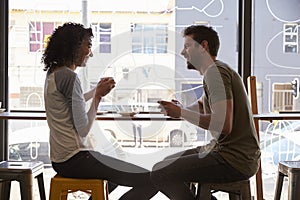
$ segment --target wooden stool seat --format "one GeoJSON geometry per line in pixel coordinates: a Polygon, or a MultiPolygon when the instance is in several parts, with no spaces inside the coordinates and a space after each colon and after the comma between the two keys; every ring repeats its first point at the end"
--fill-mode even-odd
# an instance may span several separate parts
{"type": "Polygon", "coordinates": [[[51,179],[50,192],[50,196],[49,200],[66,200],[67,198],[68,193],[76,192],[77,191],[81,191],[89,193],[92,195],[93,200],[105,200],[105,198],[104,181],[100,179],[85,179],[67,178],[57,175],[51,179]]]}
{"type": "Polygon", "coordinates": [[[300,161],[280,161],[278,167],[278,173],[276,186],[274,199],[276,200],[280,200],[280,199],[282,188],[284,177],[288,177],[288,200],[293,200],[300,199],[300,161]]]}
{"type": "Polygon", "coordinates": [[[8,200],[10,195],[11,181],[17,181],[20,183],[21,199],[24,200],[33,200],[33,178],[37,178],[39,187],[40,197],[41,200],[46,200],[43,177],[44,167],[43,162],[39,161],[31,161],[27,162],[19,161],[0,161],[0,179],[3,185],[2,190],[3,194],[1,194],[1,199],[8,200]]]}
{"type": "Polygon", "coordinates": [[[205,184],[201,184],[201,185],[202,186],[198,187],[197,195],[197,199],[200,200],[210,200],[211,198],[211,193],[217,192],[219,191],[228,192],[230,200],[251,200],[250,181],[248,180],[242,180],[244,181],[239,181],[219,184],[219,183],[205,184]]]}

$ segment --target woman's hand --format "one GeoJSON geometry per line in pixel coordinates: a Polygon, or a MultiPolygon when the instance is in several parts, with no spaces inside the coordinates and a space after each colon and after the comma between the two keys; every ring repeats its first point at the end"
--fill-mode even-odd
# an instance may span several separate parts
{"type": "Polygon", "coordinates": [[[113,78],[109,77],[104,77],[106,78],[102,78],[97,84],[96,88],[95,97],[101,98],[102,97],[103,97],[109,93],[115,86],[115,82],[113,78]]]}

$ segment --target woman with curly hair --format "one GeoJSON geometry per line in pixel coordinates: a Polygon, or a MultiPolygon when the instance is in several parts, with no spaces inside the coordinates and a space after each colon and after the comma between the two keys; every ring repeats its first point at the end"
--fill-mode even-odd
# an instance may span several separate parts
{"type": "Polygon", "coordinates": [[[50,129],[50,157],[53,168],[58,174],[64,177],[79,178],[91,178],[104,179],[120,185],[133,187],[119,199],[126,200],[149,199],[157,193],[156,189],[152,184],[150,180],[150,172],[145,169],[129,163],[104,155],[99,152],[93,150],[92,146],[88,143],[87,137],[95,118],[98,106],[102,97],[108,94],[115,85],[115,81],[111,78],[105,78],[98,82],[95,88],[83,95],[80,81],[76,73],[74,72],[77,67],[84,67],[88,58],[92,56],[91,47],[91,40],[93,36],[91,28],[84,28],[83,25],[74,23],[65,23],[54,31],[48,42],[47,46],[43,55],[42,60],[45,66],[44,70],[47,72],[44,89],[45,106],[47,118],[47,122],[50,129]],[[86,102],[91,99],[92,103],[88,111],[85,110],[86,102]]]}

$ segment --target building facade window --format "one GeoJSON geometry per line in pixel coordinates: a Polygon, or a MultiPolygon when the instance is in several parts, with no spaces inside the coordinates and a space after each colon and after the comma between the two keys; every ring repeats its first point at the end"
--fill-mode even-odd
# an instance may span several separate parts
{"type": "Polygon", "coordinates": [[[294,104],[294,99],[293,94],[292,85],[288,83],[274,83],[273,88],[273,111],[289,111],[293,110],[294,104]]]}
{"type": "Polygon", "coordinates": [[[283,39],[283,52],[286,53],[298,53],[298,24],[296,23],[286,23],[288,24],[284,24],[283,39]]]}
{"type": "Polygon", "coordinates": [[[93,30],[94,36],[95,47],[99,47],[99,53],[111,53],[111,23],[93,23],[91,26],[93,30]]]}
{"type": "Polygon", "coordinates": [[[36,51],[42,52],[45,47],[46,47],[47,41],[54,29],[58,24],[57,24],[54,22],[45,22],[33,21],[29,23],[29,51],[32,52],[38,52],[36,51]]]}
{"type": "Polygon", "coordinates": [[[132,42],[132,52],[135,53],[153,54],[156,53],[162,54],[163,53],[167,53],[168,37],[168,29],[167,24],[131,24],[132,42]]]}

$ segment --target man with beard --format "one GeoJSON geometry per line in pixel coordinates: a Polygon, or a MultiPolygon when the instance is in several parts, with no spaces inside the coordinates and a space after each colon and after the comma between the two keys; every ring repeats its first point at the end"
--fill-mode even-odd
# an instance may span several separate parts
{"type": "Polygon", "coordinates": [[[193,25],[186,28],[183,33],[184,41],[184,47],[181,53],[187,61],[187,68],[191,70],[197,70],[203,77],[204,92],[197,105],[190,108],[183,108],[175,102],[158,101],[166,114],[167,115],[174,118],[182,118],[210,132],[213,138],[208,145],[197,147],[169,156],[154,166],[151,175],[154,184],[167,196],[173,200],[190,200],[195,199],[195,194],[190,190],[188,182],[199,182],[200,184],[211,183],[224,183],[250,179],[257,171],[259,166],[260,154],[259,144],[253,120],[252,112],[245,88],[240,76],[224,62],[216,59],[220,44],[218,34],[210,27],[197,25],[193,25]]]}

